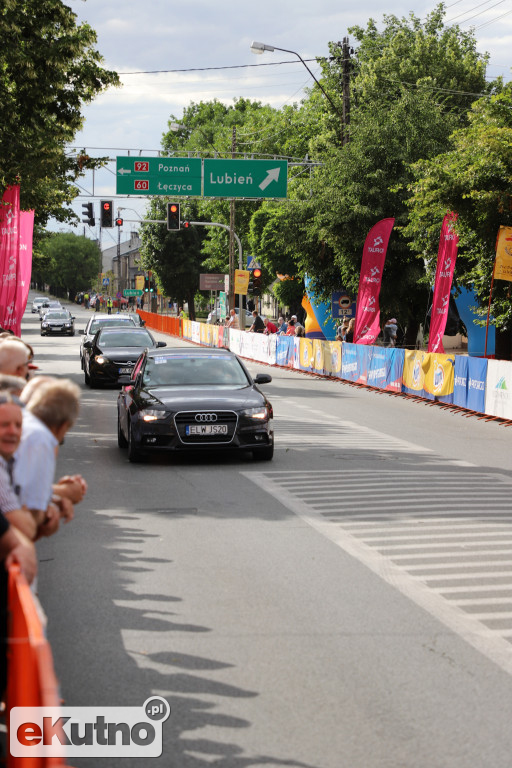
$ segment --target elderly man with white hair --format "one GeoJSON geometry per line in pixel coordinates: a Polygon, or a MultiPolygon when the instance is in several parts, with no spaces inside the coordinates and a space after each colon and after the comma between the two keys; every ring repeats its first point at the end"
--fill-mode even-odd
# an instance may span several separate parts
{"type": "Polygon", "coordinates": [[[16,376],[29,380],[29,373],[30,353],[29,349],[22,341],[7,339],[0,344],[0,373],[16,376]]]}

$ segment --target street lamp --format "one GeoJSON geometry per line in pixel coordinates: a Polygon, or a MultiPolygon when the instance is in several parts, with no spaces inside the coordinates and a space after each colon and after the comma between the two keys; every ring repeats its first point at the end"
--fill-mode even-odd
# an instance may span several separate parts
{"type": "Polygon", "coordinates": [[[285,49],[255,41],[251,42],[251,49],[252,53],[260,55],[264,53],[265,51],[272,52],[276,50],[288,53],[297,56],[321,90],[331,105],[335,113],[342,117],[341,113],[323,87],[300,55],[296,52],[291,50],[285,49]]]}

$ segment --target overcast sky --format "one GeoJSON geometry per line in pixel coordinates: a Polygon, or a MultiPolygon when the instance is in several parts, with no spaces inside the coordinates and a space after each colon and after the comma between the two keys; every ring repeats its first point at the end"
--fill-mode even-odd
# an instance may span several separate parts
{"type": "MultiPolygon", "coordinates": [[[[276,64],[296,57],[277,51],[256,56],[250,52],[250,43],[255,40],[297,52],[305,59],[328,55],[328,42],[342,40],[351,25],[365,26],[370,17],[381,23],[384,12],[406,17],[411,11],[423,18],[436,5],[419,0],[391,3],[387,0],[370,0],[363,6],[338,0],[260,0],[248,3],[241,0],[183,0],[67,0],[81,22],[88,22],[98,34],[97,48],[104,58],[104,65],[119,72],[122,87],[109,89],[84,109],[85,124],[74,145],[87,148],[89,154],[117,156],[138,150],[158,150],[170,115],[181,116],[185,107],[193,101],[217,99],[230,104],[235,97],[246,97],[277,107],[300,100],[304,87],[313,83],[302,63],[276,64]]],[[[501,75],[510,80],[512,41],[512,0],[459,0],[447,4],[447,21],[461,24],[462,30],[474,26],[480,52],[490,52],[489,79],[501,75]]],[[[96,180],[94,191],[96,197],[115,197],[115,175],[104,171],[96,180]]],[[[314,61],[308,64],[317,77],[320,69],[314,61]]],[[[81,217],[81,198],[73,205],[81,217]]],[[[93,191],[87,178],[84,192],[93,191]]],[[[141,206],[119,200],[116,204],[141,206]]]]}

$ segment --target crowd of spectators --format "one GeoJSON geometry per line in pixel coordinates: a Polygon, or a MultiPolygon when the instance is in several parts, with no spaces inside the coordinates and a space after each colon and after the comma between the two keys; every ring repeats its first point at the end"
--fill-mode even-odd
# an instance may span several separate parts
{"type": "MultiPolygon", "coordinates": [[[[257,310],[252,311],[253,321],[247,332],[261,333],[267,335],[273,335],[271,334],[304,337],[305,335],[305,328],[299,323],[296,315],[291,315],[287,321],[282,315],[278,319],[277,324],[267,317],[261,317],[257,310]]],[[[232,320],[231,316],[226,322],[226,326],[232,328],[238,328],[238,319],[236,319],[236,325],[232,320]]],[[[231,314],[236,316],[234,310],[231,310],[231,314]]]]}
{"type": "Polygon", "coordinates": [[[66,434],[75,422],[79,411],[80,389],[72,380],[34,374],[38,367],[33,363],[34,353],[32,347],[21,339],[6,333],[0,335],[0,556],[2,563],[0,570],[1,607],[0,612],[0,685],[3,692],[6,682],[7,592],[7,570],[11,564],[17,563],[35,593],[35,580],[37,572],[36,543],[38,539],[56,534],[61,524],[73,520],[75,505],[82,501],[87,491],[87,485],[82,475],[55,477],[57,456],[66,434]]]}

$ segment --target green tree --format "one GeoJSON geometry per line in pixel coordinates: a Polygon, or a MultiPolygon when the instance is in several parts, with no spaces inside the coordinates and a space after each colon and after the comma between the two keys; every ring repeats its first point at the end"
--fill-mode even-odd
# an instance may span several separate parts
{"type": "MultiPolygon", "coordinates": [[[[305,200],[310,196],[309,217],[305,217],[303,206],[291,206],[287,218],[288,228],[282,235],[288,241],[303,245],[297,259],[301,272],[309,274],[327,295],[342,284],[353,291],[357,289],[363,244],[369,230],[380,218],[395,217],[396,225],[390,241],[381,296],[381,307],[399,317],[415,337],[418,320],[424,316],[428,294],[427,286],[423,284],[423,269],[401,228],[407,224],[407,185],[412,179],[411,164],[421,159],[434,157],[445,150],[451,132],[466,123],[466,110],[462,109],[475,94],[490,90],[485,80],[486,57],[478,53],[473,33],[443,25],[444,7],[440,6],[423,21],[412,15],[405,19],[385,15],[383,31],[370,19],[366,28],[354,27],[350,31],[358,43],[351,76],[351,109],[350,142],[340,147],[339,135],[321,131],[310,143],[311,156],[322,163],[315,173],[311,192],[305,184],[297,189],[297,197],[305,200]]],[[[341,67],[338,50],[331,46],[333,55],[324,65],[324,82],[337,92],[341,86],[341,67]]]]}
{"type": "MultiPolygon", "coordinates": [[[[427,264],[429,275],[434,276],[440,227],[446,210],[456,211],[458,215],[456,228],[459,235],[459,245],[455,276],[455,284],[474,289],[483,319],[487,311],[495,252],[495,244],[500,224],[512,227],[512,84],[507,84],[498,94],[475,102],[469,115],[469,125],[452,133],[450,150],[428,160],[423,160],[413,165],[414,180],[410,183],[409,222],[404,234],[410,238],[411,246],[427,264]]],[[[493,293],[492,312],[497,331],[497,350],[501,356],[509,358],[512,323],[512,311],[510,303],[510,283],[496,281],[493,293]]]]}
{"type": "MultiPolygon", "coordinates": [[[[190,319],[196,320],[194,298],[199,286],[199,277],[203,260],[201,249],[204,233],[200,227],[193,227],[170,233],[164,224],[146,223],[141,228],[141,265],[144,269],[153,271],[157,277],[157,281],[164,294],[183,307],[184,302],[188,303],[190,319]]],[[[149,205],[148,218],[166,220],[166,200],[153,199],[149,205]]],[[[194,214],[195,204],[190,203],[188,210],[182,206],[182,219],[198,220],[194,214]]]]}
{"type": "Polygon", "coordinates": [[[82,236],[78,236],[72,233],[58,233],[45,237],[40,246],[41,254],[44,258],[44,262],[35,264],[33,271],[33,280],[39,284],[48,284],[52,292],[58,296],[69,296],[72,300],[77,292],[90,288],[101,270],[101,256],[97,243],[82,236]],[[39,271],[42,265],[45,272],[39,271]]]}
{"type": "Polygon", "coordinates": [[[35,222],[44,225],[51,215],[61,221],[69,220],[73,215],[67,205],[78,195],[74,183],[84,169],[101,163],[85,156],[73,157],[66,154],[65,145],[73,140],[83,123],[82,106],[90,101],[105,88],[119,83],[117,73],[101,68],[102,58],[95,49],[96,35],[88,24],[76,24],[76,15],[60,0],[3,0],[0,10],[0,111],[2,117],[2,129],[0,133],[0,195],[11,184],[20,183],[22,209],[35,208],[35,222]]]}

